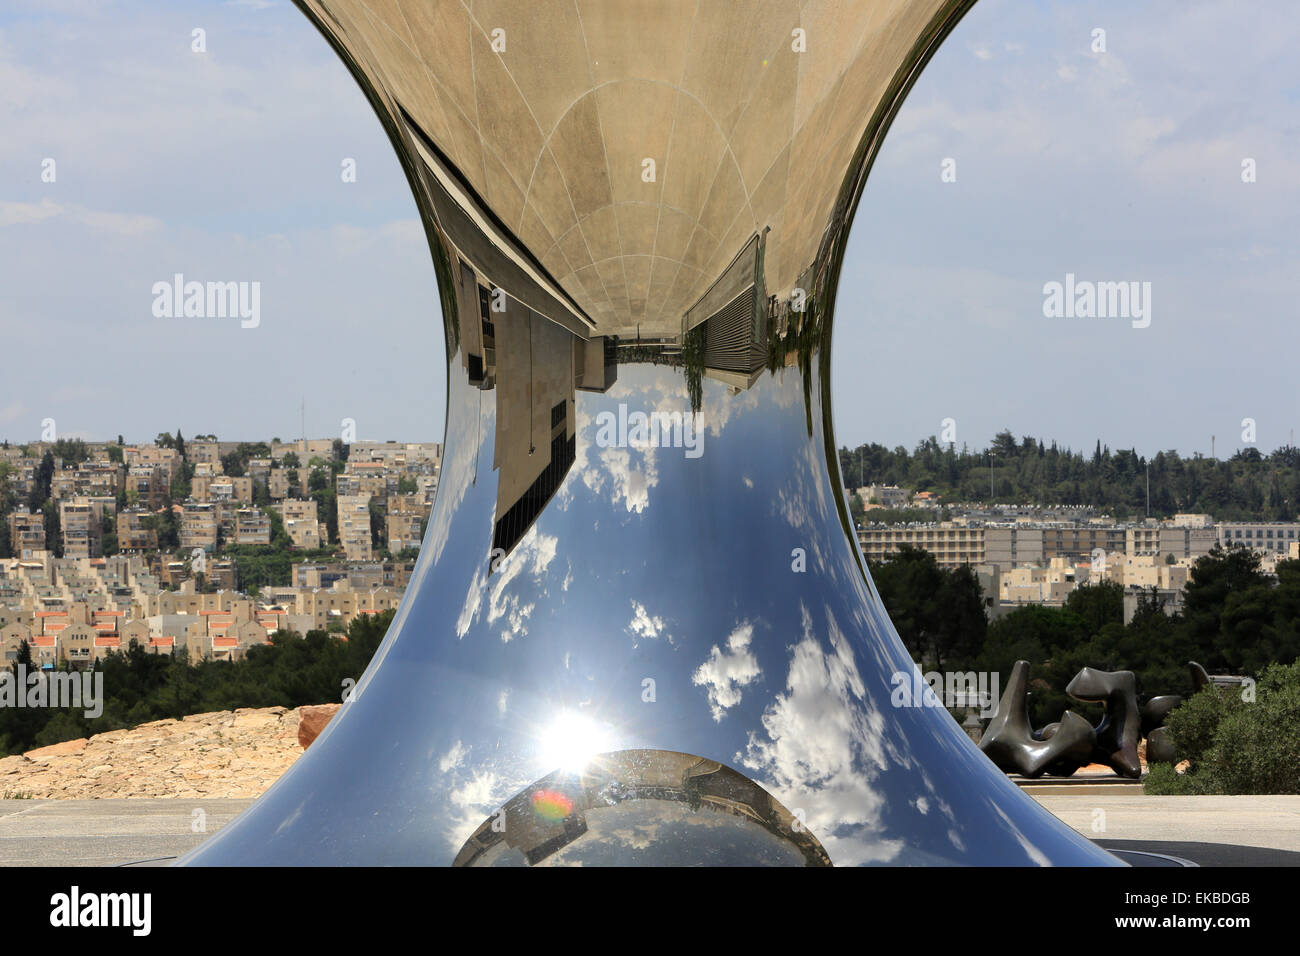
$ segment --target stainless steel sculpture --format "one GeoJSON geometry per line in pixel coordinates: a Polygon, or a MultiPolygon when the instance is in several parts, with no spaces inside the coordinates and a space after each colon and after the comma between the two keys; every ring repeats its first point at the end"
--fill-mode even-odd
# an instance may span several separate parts
{"type": "Polygon", "coordinates": [[[198,864],[530,864],[561,863],[1110,864],[1118,861],[1056,821],[997,771],[942,709],[891,706],[891,675],[915,671],[868,579],[842,493],[827,403],[831,318],[848,226],[879,143],[917,73],[970,4],[968,0],[722,3],[561,0],[299,0],[369,96],[408,174],[432,247],[447,338],[448,414],[443,474],[415,576],[380,652],[337,717],[298,762],[257,804],[183,861],[198,864]]]}

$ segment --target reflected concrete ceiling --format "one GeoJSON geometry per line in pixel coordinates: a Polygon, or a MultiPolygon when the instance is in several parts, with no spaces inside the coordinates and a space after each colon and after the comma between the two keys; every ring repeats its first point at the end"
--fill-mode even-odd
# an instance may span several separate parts
{"type": "Polygon", "coordinates": [[[473,191],[604,334],[676,333],[683,317],[755,235],[764,235],[764,292],[785,297],[815,258],[868,123],[929,23],[964,4],[943,0],[518,0],[299,0],[353,62],[433,143],[473,191]]]}

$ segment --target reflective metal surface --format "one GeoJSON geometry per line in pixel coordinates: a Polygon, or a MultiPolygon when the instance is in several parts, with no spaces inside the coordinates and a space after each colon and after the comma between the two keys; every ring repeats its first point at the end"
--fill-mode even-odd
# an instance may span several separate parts
{"type": "Polygon", "coordinates": [[[831,311],[848,225],[878,143],[916,74],[968,2],[750,4],[301,0],[372,100],[408,172],[431,242],[448,340],[448,418],[442,476],[416,572],[386,640],[348,703],[293,768],[246,813],[181,862],[200,864],[1103,864],[1119,862],[1065,827],[1009,783],[942,709],[891,706],[891,674],[914,671],[865,572],[842,494],[827,403],[831,311]]]}

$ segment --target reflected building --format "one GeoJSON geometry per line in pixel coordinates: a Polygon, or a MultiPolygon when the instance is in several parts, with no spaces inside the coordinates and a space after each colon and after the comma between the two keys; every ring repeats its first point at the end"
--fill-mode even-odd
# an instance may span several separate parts
{"type": "Polygon", "coordinates": [[[467,383],[483,391],[495,391],[497,414],[492,466],[499,472],[492,549],[499,559],[513,550],[557,491],[575,460],[575,391],[605,393],[617,380],[616,337],[592,335],[584,338],[545,317],[496,286],[489,284],[472,265],[458,258],[457,319],[462,367],[467,383]]]}
{"type": "Polygon", "coordinates": [[[917,672],[882,607],[853,534],[829,423],[827,351],[847,230],[875,153],[915,77],[970,5],[969,0],[810,0],[795,5],[651,2],[395,0],[297,0],[368,96],[409,178],[431,248],[447,342],[448,418],[442,472],[419,561],[389,632],[347,704],[295,765],[251,808],[182,861],[191,864],[1002,864],[1115,864],[1117,860],[1058,822],[999,772],[943,710],[896,704],[897,679],[917,672]],[[701,441],[689,448],[628,434],[604,441],[597,421],[688,415],[701,441]]]}

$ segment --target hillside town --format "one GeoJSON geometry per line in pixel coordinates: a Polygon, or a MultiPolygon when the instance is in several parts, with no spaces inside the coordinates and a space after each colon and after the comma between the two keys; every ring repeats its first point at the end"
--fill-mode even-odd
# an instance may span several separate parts
{"type": "Polygon", "coordinates": [[[1181,610],[1183,590],[1194,562],[1216,548],[1245,547],[1259,554],[1261,571],[1273,573],[1279,560],[1300,558],[1300,522],[1217,521],[1209,514],[1176,514],[1169,518],[1122,521],[1087,506],[1034,506],[945,503],[933,492],[917,492],[891,485],[866,485],[847,491],[862,506],[856,534],[868,561],[883,561],[907,546],[930,552],[942,568],[970,567],[976,574],[985,597],[986,611],[991,620],[1027,603],[1061,607],[1075,587],[1102,581],[1119,584],[1125,592],[1125,623],[1131,619],[1142,597],[1156,596],[1167,614],[1181,610]]]}
{"type": "Polygon", "coordinates": [[[247,443],[198,436],[186,441],[178,432],[145,444],[61,440],[0,447],[0,642],[6,661],[16,660],[24,643],[40,667],[85,666],[135,642],[153,654],[185,651],[190,661],[239,659],[278,630],[343,632],[352,620],[396,607],[413,570],[437,486],[442,450],[441,444],[311,439],[247,443]]]}

